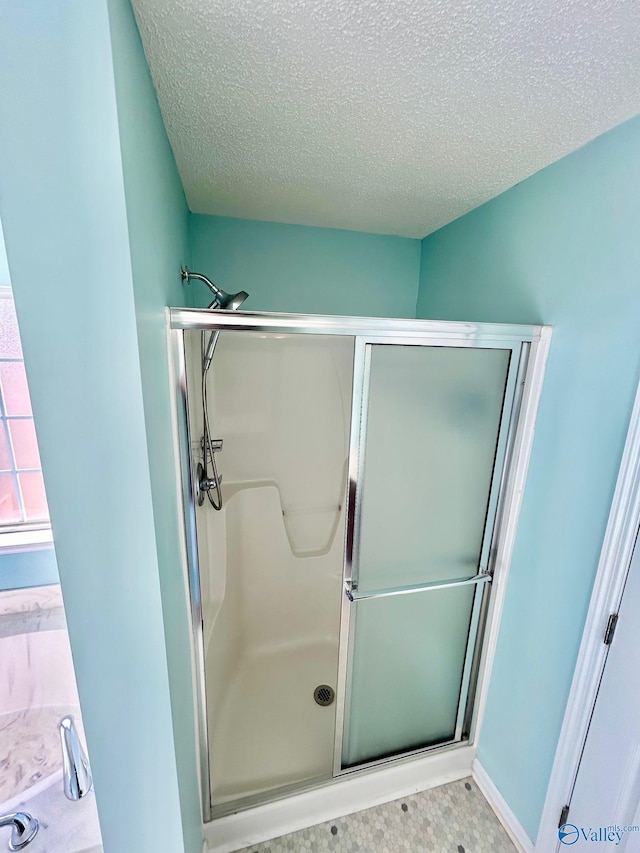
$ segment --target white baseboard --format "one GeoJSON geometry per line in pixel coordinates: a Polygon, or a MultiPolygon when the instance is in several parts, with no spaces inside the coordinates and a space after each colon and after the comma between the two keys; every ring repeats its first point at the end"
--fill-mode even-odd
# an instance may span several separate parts
{"type": "Polygon", "coordinates": [[[241,812],[220,818],[204,825],[203,831],[208,853],[228,853],[299,830],[466,777],[470,775],[475,751],[473,747],[457,747],[449,750],[340,780],[320,788],[295,795],[241,812]]]}
{"type": "Polygon", "coordinates": [[[534,853],[534,845],[522,826],[480,763],[475,758],[472,768],[472,777],[516,847],[519,853],[534,853]]]}

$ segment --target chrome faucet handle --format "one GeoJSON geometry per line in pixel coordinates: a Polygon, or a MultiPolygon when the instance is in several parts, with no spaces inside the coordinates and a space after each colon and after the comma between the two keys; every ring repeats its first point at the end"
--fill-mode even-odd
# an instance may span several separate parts
{"type": "Polygon", "coordinates": [[[39,824],[37,820],[28,813],[20,812],[0,816],[0,827],[8,826],[12,826],[12,833],[8,844],[9,850],[14,851],[22,850],[25,847],[35,838],[39,828],[39,824]]]}
{"type": "Polygon", "coordinates": [[[60,736],[63,759],[63,788],[66,797],[71,800],[79,800],[89,792],[92,786],[92,777],[88,757],[80,741],[73,716],[69,714],[60,720],[58,727],[60,736]]]}

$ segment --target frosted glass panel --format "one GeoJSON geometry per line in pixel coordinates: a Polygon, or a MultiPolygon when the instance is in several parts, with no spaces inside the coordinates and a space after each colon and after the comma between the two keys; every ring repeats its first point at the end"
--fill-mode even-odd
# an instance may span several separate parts
{"type": "Polygon", "coordinates": [[[360,592],[474,575],[478,567],[510,354],[510,350],[386,345],[372,345],[361,510],[358,585],[360,592]]]}
{"type": "Polygon", "coordinates": [[[407,750],[453,739],[475,585],[361,601],[354,604],[355,625],[351,684],[350,707],[344,741],[343,766],[349,766],[407,750]]]}

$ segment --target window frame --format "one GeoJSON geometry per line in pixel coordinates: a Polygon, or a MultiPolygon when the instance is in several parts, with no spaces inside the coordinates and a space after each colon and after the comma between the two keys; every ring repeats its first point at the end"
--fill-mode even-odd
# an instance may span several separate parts
{"type": "MultiPolygon", "coordinates": [[[[11,468],[3,469],[1,473],[12,475],[20,513],[22,520],[0,521],[0,551],[29,549],[47,547],[53,543],[53,539],[48,509],[46,518],[34,520],[27,519],[20,479],[19,475],[25,473],[42,473],[41,467],[31,468],[22,468],[18,467],[9,425],[11,421],[33,421],[33,413],[26,415],[7,415],[3,391],[0,386],[0,430],[3,430],[11,468]]],[[[0,299],[10,299],[13,303],[13,294],[10,285],[0,284],[0,299]]],[[[24,364],[24,358],[0,356],[0,363],[11,363],[24,364]]]]}

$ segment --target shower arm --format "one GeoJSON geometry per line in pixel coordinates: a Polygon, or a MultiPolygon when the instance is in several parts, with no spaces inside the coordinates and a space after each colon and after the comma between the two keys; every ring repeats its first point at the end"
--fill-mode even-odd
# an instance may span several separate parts
{"type": "Polygon", "coordinates": [[[214,295],[214,301],[209,305],[209,309],[220,309],[237,310],[240,306],[248,297],[248,293],[242,290],[236,293],[228,293],[216,285],[207,277],[201,274],[192,272],[186,267],[181,268],[181,277],[183,282],[187,284],[193,279],[201,281],[209,288],[214,295]]]}
{"type": "Polygon", "coordinates": [[[187,284],[192,280],[198,280],[204,283],[212,292],[215,298],[213,303],[208,308],[217,308],[219,304],[219,298],[223,296],[224,292],[221,288],[217,287],[209,278],[201,274],[192,272],[186,267],[181,269],[181,277],[184,283],[187,284]]]}

